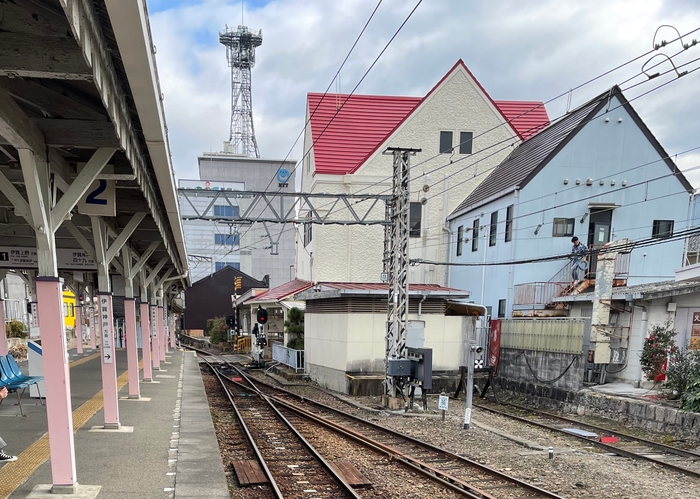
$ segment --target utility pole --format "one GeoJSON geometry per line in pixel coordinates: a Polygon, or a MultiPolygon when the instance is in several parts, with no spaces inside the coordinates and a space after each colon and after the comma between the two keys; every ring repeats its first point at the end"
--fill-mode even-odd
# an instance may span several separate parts
{"type": "MultiPolygon", "coordinates": [[[[392,199],[387,213],[392,221],[385,231],[385,252],[384,269],[388,283],[387,326],[385,360],[388,371],[388,359],[405,359],[407,355],[406,339],[408,323],[408,310],[409,300],[408,277],[409,257],[408,253],[409,233],[409,202],[410,158],[422,149],[400,148],[388,147],[383,154],[393,156],[393,178],[392,199]]],[[[386,372],[385,380],[386,394],[395,398],[404,386],[397,386],[396,380],[386,372]]]]}

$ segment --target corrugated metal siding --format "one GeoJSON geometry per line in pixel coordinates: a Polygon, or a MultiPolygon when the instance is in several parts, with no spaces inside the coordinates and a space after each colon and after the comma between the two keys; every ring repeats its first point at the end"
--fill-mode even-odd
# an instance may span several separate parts
{"type": "MultiPolygon", "coordinates": [[[[378,297],[350,297],[348,298],[338,298],[318,300],[308,300],[306,303],[306,313],[317,314],[365,313],[382,314],[386,314],[387,310],[387,299],[378,297]]],[[[446,308],[446,302],[441,299],[427,299],[422,304],[422,314],[439,314],[444,315],[446,308]]],[[[417,314],[419,299],[409,300],[409,314],[417,314]]]]}
{"type": "Polygon", "coordinates": [[[585,320],[578,318],[563,318],[559,319],[501,319],[501,347],[519,350],[576,354],[581,354],[583,349],[583,341],[585,320]]]}

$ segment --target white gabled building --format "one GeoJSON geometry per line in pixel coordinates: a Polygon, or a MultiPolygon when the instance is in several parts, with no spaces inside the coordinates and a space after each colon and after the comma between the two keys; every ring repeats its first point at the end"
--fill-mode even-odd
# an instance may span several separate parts
{"type": "MultiPolygon", "coordinates": [[[[513,147],[549,123],[546,111],[540,102],[493,101],[460,59],[425,97],[410,97],[358,95],[309,94],[307,100],[307,126],[304,145],[306,155],[302,169],[302,191],[333,193],[391,193],[392,156],[381,154],[389,147],[417,148],[423,150],[412,158],[410,191],[411,211],[410,257],[438,261],[446,260],[450,239],[445,219],[473,189],[508,155],[513,147]]],[[[384,232],[382,227],[300,225],[297,235],[296,267],[297,277],[311,281],[378,282],[381,276],[384,232]]],[[[410,282],[449,285],[444,267],[425,265],[410,269],[410,282]]],[[[384,206],[377,206],[375,215],[383,216],[384,206]]]]}

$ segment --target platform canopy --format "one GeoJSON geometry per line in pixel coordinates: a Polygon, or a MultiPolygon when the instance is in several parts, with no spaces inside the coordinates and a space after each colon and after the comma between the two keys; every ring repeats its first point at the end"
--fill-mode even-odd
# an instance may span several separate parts
{"type": "MultiPolygon", "coordinates": [[[[108,248],[125,230],[130,233],[127,243],[137,261],[142,255],[149,270],[182,277],[173,283],[180,288],[188,285],[187,261],[167,134],[167,130],[145,0],[24,0],[19,2],[2,2],[0,38],[0,268],[32,269],[32,256],[17,252],[36,248],[35,231],[40,225],[25,182],[27,171],[23,171],[22,154],[30,154],[37,160],[48,164],[49,179],[38,178],[38,182],[48,181],[52,199],[49,216],[55,229],[58,271],[90,270],[90,259],[77,261],[69,250],[94,250],[93,225],[89,215],[99,215],[104,222],[108,248]],[[109,158],[97,177],[80,176],[81,171],[94,165],[101,158],[109,158]],[[75,206],[70,197],[83,200],[75,206]]],[[[120,272],[122,253],[117,253],[111,261],[111,272],[120,272]]]]}

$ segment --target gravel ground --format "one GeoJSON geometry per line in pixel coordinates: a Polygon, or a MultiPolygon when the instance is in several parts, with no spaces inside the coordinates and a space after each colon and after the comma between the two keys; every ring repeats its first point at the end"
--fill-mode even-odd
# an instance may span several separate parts
{"type": "MultiPolygon", "coordinates": [[[[445,423],[438,416],[436,397],[429,397],[429,413],[413,417],[366,411],[353,407],[309,383],[300,383],[305,386],[284,386],[290,391],[374,421],[385,426],[439,446],[556,493],[568,498],[620,498],[631,499],[663,497],[667,499],[689,499],[700,498],[700,480],[648,463],[606,454],[576,439],[553,433],[475,408],[472,420],[475,426],[468,430],[462,429],[465,404],[460,400],[451,400],[445,423]],[[554,459],[548,459],[547,450],[538,450],[532,447],[555,447],[554,459]],[[510,436],[510,439],[495,433],[491,429],[510,436]],[[512,440],[526,441],[526,445],[512,440]]],[[[352,397],[340,396],[370,407],[379,407],[379,397],[352,397]]],[[[659,439],[659,435],[641,435],[659,439]]],[[[270,377],[264,377],[267,382],[274,382],[270,377]]],[[[261,376],[260,372],[252,372],[253,376],[261,376]]],[[[597,424],[606,423],[598,417],[597,424]]],[[[415,497],[431,497],[432,493],[427,495],[415,497]]]]}

